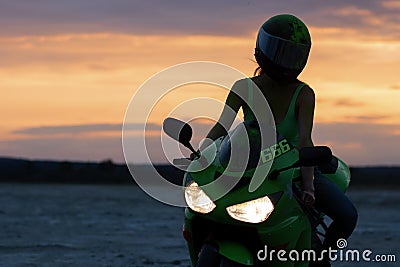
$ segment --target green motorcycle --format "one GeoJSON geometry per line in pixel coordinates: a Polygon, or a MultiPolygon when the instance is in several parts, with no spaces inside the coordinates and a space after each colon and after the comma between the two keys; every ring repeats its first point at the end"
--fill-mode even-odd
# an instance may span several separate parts
{"type": "Polygon", "coordinates": [[[200,152],[193,149],[190,143],[192,132],[190,125],[172,118],[164,120],[163,129],[165,133],[190,149],[193,153],[189,159],[175,159],[174,164],[186,169],[184,177],[184,193],[187,206],[185,210],[185,220],[182,233],[187,243],[192,264],[199,267],[228,266],[308,266],[310,257],[302,257],[306,254],[311,254],[310,249],[319,250],[325,227],[323,220],[323,214],[313,208],[307,208],[301,200],[301,175],[299,166],[318,166],[322,173],[341,188],[345,192],[350,182],[350,171],[345,163],[332,155],[331,150],[327,147],[307,147],[299,151],[282,136],[277,135],[276,142],[271,148],[260,148],[259,128],[256,122],[243,122],[227,135],[216,140],[213,145],[200,152]],[[250,154],[243,161],[245,166],[239,177],[229,169],[232,158],[232,146],[243,138],[243,131],[247,135],[250,154]],[[266,172],[264,181],[251,193],[249,187],[255,168],[261,168],[266,160],[271,160],[270,166],[266,172]]]}

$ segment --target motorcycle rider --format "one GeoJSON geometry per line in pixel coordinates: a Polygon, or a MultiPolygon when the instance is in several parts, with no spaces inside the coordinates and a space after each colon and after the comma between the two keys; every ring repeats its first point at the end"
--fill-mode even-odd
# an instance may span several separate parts
{"type": "MultiPolygon", "coordinates": [[[[313,125],[315,98],[313,89],[296,78],[305,67],[311,47],[311,38],[306,25],[296,16],[288,14],[281,14],[272,17],[263,24],[258,33],[255,51],[255,58],[259,66],[251,79],[258,87],[268,102],[274,117],[277,131],[281,135],[285,136],[287,140],[299,149],[313,145],[311,134],[313,125]]],[[[356,209],[351,202],[339,188],[319,172],[317,168],[311,167],[301,167],[302,181],[302,199],[307,206],[314,206],[331,218],[332,222],[326,232],[323,248],[337,248],[336,243],[339,238],[347,239],[355,228],[358,216],[356,209]]],[[[257,107],[256,101],[251,105],[255,106],[250,108],[248,104],[251,99],[243,100],[240,96],[251,95],[247,92],[254,89],[244,80],[240,80],[235,83],[227,97],[224,109],[218,121],[208,134],[202,148],[206,147],[210,142],[226,134],[226,129],[230,128],[239,109],[243,108],[244,120],[255,120],[253,111],[264,107],[257,107]]],[[[331,266],[327,258],[324,263],[319,263],[319,266],[331,266]]]]}

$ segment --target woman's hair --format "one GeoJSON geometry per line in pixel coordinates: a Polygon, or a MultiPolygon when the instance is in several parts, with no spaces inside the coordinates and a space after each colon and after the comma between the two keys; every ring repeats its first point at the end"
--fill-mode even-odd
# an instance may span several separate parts
{"type": "Polygon", "coordinates": [[[261,67],[259,65],[255,70],[253,74],[253,76],[258,76],[263,74],[264,73],[261,67]]]}
{"type": "MultiPolygon", "coordinates": [[[[259,65],[254,71],[253,76],[258,76],[262,75],[266,73],[259,65]]],[[[299,81],[297,77],[295,80],[298,81],[299,81]]],[[[279,82],[281,83],[283,82],[281,81],[279,82]]],[[[278,82],[280,81],[276,81],[278,82]]],[[[289,80],[288,82],[290,82],[289,80]]]]}

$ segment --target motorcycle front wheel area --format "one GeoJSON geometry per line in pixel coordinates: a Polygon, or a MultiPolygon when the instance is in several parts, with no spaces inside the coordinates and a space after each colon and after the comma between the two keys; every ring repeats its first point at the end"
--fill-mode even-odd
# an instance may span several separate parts
{"type": "Polygon", "coordinates": [[[232,261],[222,256],[218,253],[218,249],[213,245],[209,244],[204,244],[199,255],[199,258],[197,262],[196,267],[248,267],[248,265],[243,265],[232,261]]]}

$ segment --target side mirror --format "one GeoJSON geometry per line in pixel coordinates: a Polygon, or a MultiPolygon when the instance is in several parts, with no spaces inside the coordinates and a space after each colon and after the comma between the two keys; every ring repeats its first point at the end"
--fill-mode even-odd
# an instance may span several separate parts
{"type": "Polygon", "coordinates": [[[194,150],[194,149],[190,143],[190,141],[192,137],[193,131],[190,125],[184,122],[174,118],[166,118],[163,123],[163,131],[169,136],[173,139],[179,142],[189,149],[198,157],[200,157],[200,156],[199,152],[194,150]]]}
{"type": "Polygon", "coordinates": [[[163,125],[163,131],[169,136],[173,139],[181,143],[186,146],[188,144],[189,144],[192,137],[192,133],[193,133],[192,129],[190,125],[184,122],[174,118],[168,118],[164,120],[163,125]]]}
{"type": "Polygon", "coordinates": [[[332,158],[332,152],[330,148],[326,146],[317,146],[313,147],[304,147],[300,150],[299,155],[299,160],[298,164],[301,166],[318,166],[327,164],[331,162],[332,158]]]}

